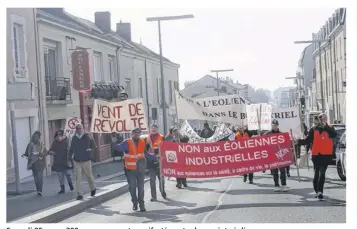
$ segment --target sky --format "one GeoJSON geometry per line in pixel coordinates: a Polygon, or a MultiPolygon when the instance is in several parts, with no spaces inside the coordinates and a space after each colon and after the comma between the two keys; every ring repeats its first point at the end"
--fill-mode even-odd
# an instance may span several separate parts
{"type": "Polygon", "coordinates": [[[284,78],[289,77],[294,77],[296,72],[301,53],[306,45],[293,43],[298,40],[312,40],[312,33],[318,32],[335,10],[331,8],[301,9],[294,8],[288,9],[257,9],[250,8],[222,9],[118,9],[98,8],[94,9],[72,8],[65,8],[66,11],[79,17],[94,21],[94,12],[99,11],[110,11],[112,28],[115,32],[117,22],[131,22],[132,40],[136,42],[140,42],[147,47],[158,53],[159,48],[158,39],[158,27],[156,22],[146,22],[147,17],[193,14],[193,19],[170,21],[163,22],[161,27],[163,55],[174,62],[180,64],[179,74],[181,90],[185,81],[199,79],[214,69],[234,69],[234,72],[220,73],[221,77],[230,77],[235,81],[244,84],[249,84],[255,88],[261,88],[273,90],[283,86],[292,86],[293,82],[284,78]]]}

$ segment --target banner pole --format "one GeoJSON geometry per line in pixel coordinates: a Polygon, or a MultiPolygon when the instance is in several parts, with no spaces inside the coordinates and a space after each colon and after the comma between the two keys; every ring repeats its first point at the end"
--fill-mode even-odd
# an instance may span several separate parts
{"type": "Polygon", "coordinates": [[[160,174],[159,187],[160,191],[164,189],[162,189],[163,187],[163,181],[164,177],[162,173],[162,159],[161,146],[161,142],[159,142],[159,172],[160,170],[159,174],[160,172],[159,176],[160,174]]]}
{"type": "Polygon", "coordinates": [[[292,139],[293,147],[292,146],[293,150],[293,153],[296,165],[298,178],[299,182],[301,182],[299,170],[299,162],[298,164],[295,148],[295,140],[293,134],[292,129],[290,129],[290,134],[292,139]]]}
{"type": "MultiPolygon", "coordinates": [[[[304,123],[302,117],[301,107],[299,106],[298,105],[299,112],[300,122],[301,132],[302,132],[304,137],[305,137],[304,132],[305,134],[305,129],[303,123],[304,123]]],[[[309,158],[308,151],[307,153],[306,148],[305,146],[305,151],[307,163],[308,171],[310,171],[309,158]]]]}

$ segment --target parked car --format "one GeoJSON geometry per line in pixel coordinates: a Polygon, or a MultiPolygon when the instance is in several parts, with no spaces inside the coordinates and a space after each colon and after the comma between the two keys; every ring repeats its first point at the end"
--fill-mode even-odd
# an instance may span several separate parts
{"type": "Polygon", "coordinates": [[[344,133],[346,130],[346,126],[343,124],[333,124],[332,126],[334,127],[336,132],[337,132],[337,136],[332,140],[334,140],[334,144],[333,157],[332,165],[335,165],[337,163],[336,158],[336,151],[339,144],[339,142],[341,138],[341,137],[344,133]]]}
{"type": "Polygon", "coordinates": [[[342,181],[346,181],[346,131],[344,131],[339,140],[339,142],[336,149],[336,164],[337,172],[339,176],[342,181]]]}

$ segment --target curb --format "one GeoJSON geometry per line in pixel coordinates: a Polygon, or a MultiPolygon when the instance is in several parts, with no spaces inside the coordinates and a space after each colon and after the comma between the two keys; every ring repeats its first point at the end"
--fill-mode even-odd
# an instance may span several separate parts
{"type": "MultiPolygon", "coordinates": [[[[18,219],[8,222],[17,224],[22,223],[22,224],[37,223],[57,223],[84,211],[87,209],[108,201],[119,196],[128,192],[128,186],[127,182],[123,183],[107,185],[101,188],[102,192],[97,193],[96,197],[90,197],[90,194],[85,195],[83,200],[81,201],[74,200],[63,204],[58,205],[52,208],[46,209],[31,215],[18,219]]],[[[150,180],[147,178],[143,181],[145,183],[150,180]]]]}

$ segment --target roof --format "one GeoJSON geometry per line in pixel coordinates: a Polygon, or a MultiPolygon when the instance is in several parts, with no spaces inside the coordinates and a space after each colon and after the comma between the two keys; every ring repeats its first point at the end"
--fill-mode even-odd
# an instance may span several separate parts
{"type": "MultiPolygon", "coordinates": [[[[37,8],[37,17],[39,18],[48,20],[52,22],[57,23],[70,28],[93,35],[97,37],[124,47],[124,48],[131,49],[139,53],[144,55],[148,55],[156,59],[160,59],[160,55],[151,50],[143,45],[130,41],[125,40],[125,39],[118,35],[115,31],[111,31],[108,33],[103,32],[97,25],[89,20],[78,17],[68,13],[62,8],[37,8]]],[[[178,65],[178,64],[174,63],[163,56],[163,60],[167,62],[178,65]]]]}

